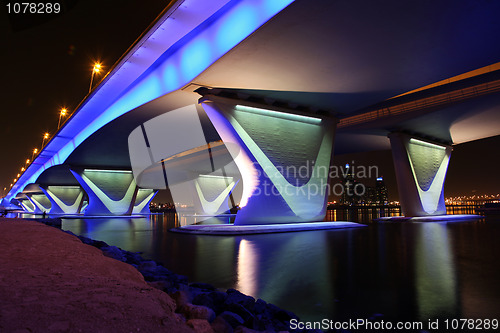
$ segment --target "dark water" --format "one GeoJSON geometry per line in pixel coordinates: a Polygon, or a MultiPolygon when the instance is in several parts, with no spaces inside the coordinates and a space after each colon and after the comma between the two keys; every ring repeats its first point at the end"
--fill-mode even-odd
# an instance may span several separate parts
{"type": "MultiPolygon", "coordinates": [[[[177,225],[174,213],[139,219],[63,219],[63,228],[94,239],[98,239],[127,250],[143,252],[143,256],[159,261],[174,272],[188,276],[190,280],[210,283],[220,288],[236,288],[246,293],[297,313],[303,321],[326,318],[340,320],[367,318],[380,314],[387,320],[416,320],[427,321],[432,318],[500,318],[500,216],[469,222],[441,223],[412,223],[406,222],[368,223],[365,228],[240,236],[199,236],[171,233],[167,230],[177,225]]],[[[360,212],[330,211],[329,219],[369,221],[381,211],[360,212]]],[[[382,211],[384,215],[398,215],[399,212],[382,211]]]]}

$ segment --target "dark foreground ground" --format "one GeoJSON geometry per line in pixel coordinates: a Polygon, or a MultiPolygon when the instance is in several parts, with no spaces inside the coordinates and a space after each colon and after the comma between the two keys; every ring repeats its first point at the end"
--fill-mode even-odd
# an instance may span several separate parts
{"type": "Polygon", "coordinates": [[[151,261],[146,260],[136,253],[128,252],[102,242],[75,236],[38,222],[19,219],[0,218],[0,332],[156,332],[241,333],[285,331],[291,318],[297,318],[294,314],[261,300],[256,300],[233,289],[222,292],[205,283],[188,283],[187,278],[173,273],[151,261]]]}
{"type": "Polygon", "coordinates": [[[192,328],[175,312],[176,304],[169,295],[149,286],[138,271],[131,266],[104,256],[100,250],[84,244],[75,237],[56,229],[37,222],[17,219],[0,219],[0,332],[193,332],[192,328]]]}

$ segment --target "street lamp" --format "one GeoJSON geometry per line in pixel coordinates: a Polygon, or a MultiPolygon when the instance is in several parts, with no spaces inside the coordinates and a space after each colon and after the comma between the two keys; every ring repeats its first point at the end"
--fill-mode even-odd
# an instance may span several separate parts
{"type": "Polygon", "coordinates": [[[42,144],[41,150],[42,149],[43,149],[45,143],[45,139],[46,141],[49,137],[49,133],[47,132],[45,133],[44,134],[42,144]]]}
{"type": "Polygon", "coordinates": [[[91,80],[90,82],[89,93],[90,93],[92,89],[93,79],[95,74],[100,72],[101,68],[101,64],[99,63],[95,63],[92,70],[91,80]]]}
{"type": "Polygon", "coordinates": [[[33,160],[35,155],[37,154],[38,150],[39,149],[35,148],[33,150],[32,156],[32,160],[33,160]]]}
{"type": "Polygon", "coordinates": [[[58,128],[59,130],[61,123],[61,118],[65,116],[66,116],[67,110],[66,108],[62,108],[60,111],[58,125],[57,129],[58,128]]]}

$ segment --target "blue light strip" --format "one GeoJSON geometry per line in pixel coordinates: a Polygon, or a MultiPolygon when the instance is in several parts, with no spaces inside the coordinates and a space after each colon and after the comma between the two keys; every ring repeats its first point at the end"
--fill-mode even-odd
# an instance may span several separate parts
{"type": "MultiPolygon", "coordinates": [[[[161,57],[168,55],[161,63],[155,63],[146,70],[140,73],[136,73],[140,80],[135,81],[121,91],[122,96],[110,104],[93,103],[93,99],[104,98],[98,94],[105,91],[107,85],[113,84],[114,77],[109,75],[106,81],[82,105],[78,111],[64,126],[57,136],[52,139],[42,152],[54,152],[43,156],[51,155],[43,165],[33,163],[12,188],[6,197],[8,201],[30,183],[35,183],[40,174],[49,167],[61,164],[67,159],[74,149],[95,132],[106,124],[127,112],[136,108],[154,99],[181,88],[187,84],[217,60],[295,0],[232,0],[205,21],[210,23],[200,24],[187,35],[180,36],[178,41],[165,51],[161,57]],[[108,109],[102,110],[103,105],[109,105],[108,109]]],[[[206,0],[191,0],[176,9],[176,12],[185,11],[188,18],[191,10],[196,15],[199,7],[207,6],[206,0]]],[[[171,33],[160,35],[150,34],[148,38],[155,35],[155,43],[162,43],[164,38],[170,38],[176,31],[172,29],[171,33]]],[[[165,20],[162,24],[165,28],[176,29],[171,24],[170,20],[165,20]]],[[[139,50],[134,49],[131,53],[140,55],[139,50]]],[[[130,71],[136,70],[129,63],[130,71]]],[[[144,52],[146,58],[149,52],[144,52]]],[[[185,29],[184,26],[177,29],[185,29]]],[[[118,94],[115,90],[114,96],[118,94]]]]}

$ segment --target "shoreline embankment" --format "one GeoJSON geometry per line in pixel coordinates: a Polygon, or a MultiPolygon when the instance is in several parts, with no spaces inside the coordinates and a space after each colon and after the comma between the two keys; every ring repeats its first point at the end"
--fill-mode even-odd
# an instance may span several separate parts
{"type": "Polygon", "coordinates": [[[36,221],[17,219],[0,218],[0,331],[5,332],[182,332],[271,332],[290,331],[288,324],[291,319],[297,317],[292,313],[233,289],[222,291],[209,284],[201,283],[190,283],[185,276],[175,274],[154,261],[144,259],[139,254],[123,250],[100,241],[74,235],[36,221]]]}

